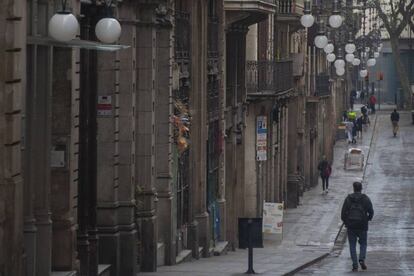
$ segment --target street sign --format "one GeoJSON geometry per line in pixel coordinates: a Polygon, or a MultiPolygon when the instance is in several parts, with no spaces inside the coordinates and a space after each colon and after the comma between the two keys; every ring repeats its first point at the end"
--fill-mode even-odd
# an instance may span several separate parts
{"type": "Polygon", "coordinates": [[[97,116],[112,116],[112,97],[110,96],[98,96],[97,111],[97,116]]]}
{"type": "Polygon", "coordinates": [[[266,161],[267,159],[267,116],[258,116],[257,119],[257,126],[256,141],[257,157],[257,161],[266,161]]]}

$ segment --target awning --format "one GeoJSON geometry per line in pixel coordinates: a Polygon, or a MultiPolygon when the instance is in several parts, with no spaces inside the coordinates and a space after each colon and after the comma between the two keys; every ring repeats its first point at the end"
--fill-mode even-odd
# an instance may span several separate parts
{"type": "Polygon", "coordinates": [[[100,43],[95,41],[91,41],[85,40],[75,39],[68,42],[61,42],[48,37],[36,37],[30,36],[26,39],[28,44],[37,45],[53,46],[57,47],[76,48],[95,50],[106,51],[116,51],[126,49],[130,47],[129,45],[109,44],[100,43]]]}

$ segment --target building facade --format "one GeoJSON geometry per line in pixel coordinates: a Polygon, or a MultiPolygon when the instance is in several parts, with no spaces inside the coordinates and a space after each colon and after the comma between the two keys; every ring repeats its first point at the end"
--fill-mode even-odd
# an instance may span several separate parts
{"type": "Polygon", "coordinates": [[[330,79],[322,93],[318,80],[330,73],[323,55],[312,46],[312,32],[299,26],[299,19],[303,11],[303,1],[181,0],[158,0],[116,1],[109,8],[102,2],[72,0],[66,4],[78,18],[80,26],[78,37],[69,43],[57,42],[48,36],[48,20],[61,7],[61,2],[8,0],[2,2],[0,12],[0,54],[4,61],[0,69],[1,140],[0,215],[0,276],[17,275],[45,276],[60,272],[70,275],[135,275],[141,271],[155,271],[160,265],[173,265],[186,260],[207,257],[238,248],[238,217],[261,217],[263,201],[284,202],[287,209],[297,207],[302,194],[318,183],[317,163],[323,153],[331,159],[338,115],[346,106],[347,83],[341,79],[330,79]],[[109,10],[122,25],[122,33],[117,45],[105,45],[97,41],[94,26],[109,10]]]}

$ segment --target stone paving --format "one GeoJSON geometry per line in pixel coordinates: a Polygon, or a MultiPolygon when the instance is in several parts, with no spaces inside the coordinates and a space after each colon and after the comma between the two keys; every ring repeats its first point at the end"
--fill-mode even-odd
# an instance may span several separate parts
{"type": "MultiPolygon", "coordinates": [[[[340,217],[340,209],[346,195],[352,191],[352,182],[363,178],[363,171],[344,171],[344,154],[350,146],[344,141],[338,141],[334,150],[335,159],[333,165],[333,171],[330,180],[329,195],[322,194],[322,190],[320,185],[308,191],[304,195],[298,208],[286,210],[284,221],[284,233],[283,240],[279,245],[265,240],[265,247],[261,249],[254,249],[254,268],[257,273],[265,275],[284,275],[291,272],[300,267],[328,254],[332,249],[341,224],[340,217]]],[[[226,255],[200,259],[173,266],[158,267],[158,272],[152,273],[140,273],[139,275],[151,276],[166,275],[193,275],[197,276],[228,275],[242,275],[247,269],[247,250],[238,249],[235,251],[231,251],[226,255]]],[[[362,149],[367,157],[371,143],[373,124],[376,118],[372,116],[371,121],[372,125],[363,136],[356,146],[362,149]]]]}
{"type": "MultiPolygon", "coordinates": [[[[367,271],[359,272],[365,275],[378,275],[385,276],[414,275],[414,141],[414,127],[411,123],[410,113],[401,113],[400,133],[396,138],[392,137],[391,126],[389,119],[389,112],[385,113],[378,114],[378,124],[371,153],[366,179],[368,183],[366,193],[370,196],[373,203],[375,215],[370,225],[368,236],[367,271]]],[[[321,262],[302,271],[299,275],[346,275],[351,273],[351,261],[349,255],[349,247],[347,243],[339,256],[330,256],[321,262]]]]}

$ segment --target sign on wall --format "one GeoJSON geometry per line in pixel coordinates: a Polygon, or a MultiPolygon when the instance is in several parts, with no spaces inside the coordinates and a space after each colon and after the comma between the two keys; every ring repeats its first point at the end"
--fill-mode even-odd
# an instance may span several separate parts
{"type": "Polygon", "coordinates": [[[263,233],[272,234],[282,234],[283,230],[283,203],[278,203],[264,202],[263,211],[263,233]]]}
{"type": "Polygon", "coordinates": [[[97,113],[98,116],[112,116],[112,96],[98,96],[97,113]]]}
{"type": "Polygon", "coordinates": [[[257,161],[266,161],[267,159],[267,116],[258,116],[257,119],[257,126],[256,141],[257,157],[257,161]]]}

